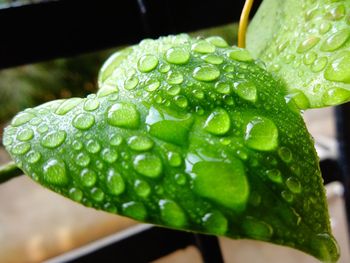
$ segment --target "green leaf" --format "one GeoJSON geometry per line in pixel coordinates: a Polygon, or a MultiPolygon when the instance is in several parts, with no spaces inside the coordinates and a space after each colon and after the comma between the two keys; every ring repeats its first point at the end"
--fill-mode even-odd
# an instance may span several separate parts
{"type": "Polygon", "coordinates": [[[338,256],[337,245],[331,233],[323,185],[312,140],[295,105],[286,103],[284,86],[273,78],[257,61],[252,60],[247,51],[234,47],[229,47],[222,38],[193,39],[186,35],[179,35],[144,41],[122,53],[109,60],[100,73],[101,88],[97,94],[91,94],[86,98],[55,101],[19,113],[5,130],[4,144],[16,162],[28,175],[41,184],[84,205],[130,217],[138,220],[168,227],[237,238],[248,238],[267,241],[296,248],[325,261],[335,261],[338,256]]]}
{"type": "Polygon", "coordinates": [[[340,104],[350,100],[350,13],[350,1],[321,0],[317,1],[281,0],[265,0],[262,4],[249,27],[247,38],[247,47],[255,57],[258,57],[266,63],[268,70],[273,71],[286,82],[290,98],[294,99],[299,108],[303,109],[321,107],[340,104]]]}

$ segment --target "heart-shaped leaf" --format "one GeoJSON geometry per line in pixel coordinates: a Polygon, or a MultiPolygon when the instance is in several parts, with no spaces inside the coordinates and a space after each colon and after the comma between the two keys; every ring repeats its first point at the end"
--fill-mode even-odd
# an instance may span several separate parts
{"type": "Polygon", "coordinates": [[[267,63],[268,69],[273,71],[287,83],[289,97],[293,98],[299,107],[303,109],[336,105],[343,103],[350,100],[350,1],[318,0],[320,1],[278,0],[264,0],[259,10],[250,25],[247,37],[247,47],[254,55],[267,63]]]}
{"type": "Polygon", "coordinates": [[[164,37],[158,40],[145,40],[138,45],[118,53],[108,60],[100,75],[100,91],[84,99],[76,98],[51,102],[18,114],[5,130],[4,143],[17,164],[32,178],[47,187],[84,205],[130,217],[138,220],[175,228],[237,238],[248,238],[268,241],[300,249],[322,260],[333,261],[338,257],[337,245],[330,232],[329,220],[322,181],[312,140],[298,111],[293,104],[286,104],[284,86],[277,81],[242,49],[228,47],[223,39],[216,37],[205,39],[192,39],[186,35],[164,37]]]}

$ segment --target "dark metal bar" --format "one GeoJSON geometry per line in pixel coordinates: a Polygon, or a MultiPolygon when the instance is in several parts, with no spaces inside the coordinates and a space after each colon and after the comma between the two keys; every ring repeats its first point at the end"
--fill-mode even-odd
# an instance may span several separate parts
{"type": "Polygon", "coordinates": [[[201,254],[203,261],[203,263],[224,263],[224,261],[219,242],[218,237],[214,236],[199,234],[194,234],[195,239],[195,243],[199,250],[201,254]]]}
{"type": "Polygon", "coordinates": [[[337,138],[339,145],[339,161],[341,172],[341,176],[342,182],[344,186],[344,195],[347,217],[348,224],[350,227],[350,103],[347,103],[340,106],[336,107],[336,118],[337,138]]]}

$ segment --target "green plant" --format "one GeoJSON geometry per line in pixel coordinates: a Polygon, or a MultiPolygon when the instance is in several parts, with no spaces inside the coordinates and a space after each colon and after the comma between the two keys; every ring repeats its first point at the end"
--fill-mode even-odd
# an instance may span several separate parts
{"type": "MultiPolygon", "coordinates": [[[[254,60],[247,50],[229,46],[223,38],[194,39],[186,35],[164,37],[157,40],[144,40],[139,44],[116,53],[107,61],[100,71],[98,92],[87,97],[53,101],[19,113],[5,130],[3,142],[18,166],[37,182],[84,205],[127,216],[139,220],[175,228],[237,238],[250,238],[272,242],[300,249],[326,262],[335,262],[339,256],[337,244],[332,236],[317,155],[300,113],[301,109],[338,104],[350,100],[349,81],[348,38],[346,9],[350,8],[349,1],[305,1],[302,5],[296,0],[266,0],[253,21],[248,34],[248,49],[260,59],[254,60]]],[[[9,173],[0,171],[5,177],[9,173]]]]}

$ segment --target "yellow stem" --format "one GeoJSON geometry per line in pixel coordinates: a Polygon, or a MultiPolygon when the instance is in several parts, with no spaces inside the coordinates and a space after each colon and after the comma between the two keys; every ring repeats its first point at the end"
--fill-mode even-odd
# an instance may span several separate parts
{"type": "Polygon", "coordinates": [[[245,48],[246,44],[246,34],[249,17],[249,16],[254,0],[246,0],[240,17],[239,27],[238,36],[238,47],[243,48],[245,48]]]}

